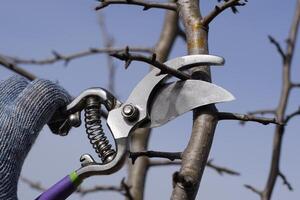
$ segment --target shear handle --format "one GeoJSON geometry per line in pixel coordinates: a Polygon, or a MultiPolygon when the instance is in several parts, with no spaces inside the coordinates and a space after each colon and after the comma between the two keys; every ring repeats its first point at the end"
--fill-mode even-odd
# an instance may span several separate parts
{"type": "Polygon", "coordinates": [[[116,154],[113,160],[109,162],[104,164],[95,162],[93,158],[88,154],[84,154],[81,158],[82,166],[80,169],[76,170],[76,172],[81,180],[94,175],[108,175],[113,173],[121,169],[126,159],[128,152],[128,138],[120,138],[115,140],[116,146],[116,154]]]}

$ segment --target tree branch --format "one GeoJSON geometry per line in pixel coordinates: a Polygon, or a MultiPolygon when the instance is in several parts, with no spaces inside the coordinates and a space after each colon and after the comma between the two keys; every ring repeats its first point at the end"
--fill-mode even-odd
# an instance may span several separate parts
{"type": "MultiPolygon", "coordinates": [[[[115,48],[110,47],[106,48],[91,48],[87,50],[67,55],[64,55],[56,51],[52,51],[53,57],[48,58],[44,59],[34,60],[36,59],[25,59],[8,56],[1,56],[10,60],[12,64],[21,64],[40,65],[53,64],[60,61],[64,61],[66,66],[71,60],[72,60],[80,58],[87,56],[98,54],[118,52],[122,52],[126,49],[124,48],[115,48]]],[[[133,52],[138,52],[153,53],[153,49],[151,48],[137,47],[133,47],[129,50],[133,52]]]]}
{"type": "Polygon", "coordinates": [[[227,0],[222,3],[223,4],[217,5],[215,6],[214,10],[209,13],[209,14],[202,19],[202,23],[204,26],[208,26],[211,21],[225,10],[228,8],[232,8],[233,12],[236,13],[237,11],[235,7],[236,6],[242,6],[246,5],[247,0],[243,2],[240,1],[242,0],[227,0]]]}
{"type": "Polygon", "coordinates": [[[251,115],[242,114],[234,113],[223,112],[219,112],[218,115],[218,120],[232,120],[249,121],[256,122],[260,123],[264,125],[267,125],[271,123],[274,124],[283,124],[277,120],[275,119],[277,118],[272,118],[258,117],[251,115]]]}
{"type": "MultiPolygon", "coordinates": [[[[285,114],[287,107],[288,100],[290,95],[291,88],[291,76],[290,78],[292,60],[293,56],[298,33],[300,18],[300,0],[297,0],[297,4],[295,8],[296,8],[294,16],[287,41],[287,45],[285,54],[285,59],[283,63],[282,74],[283,74],[282,87],[280,99],[278,106],[276,110],[277,118],[280,121],[285,122],[285,114]]],[[[272,151],[272,156],[270,168],[268,178],[261,197],[262,200],[270,200],[274,189],[277,178],[281,174],[279,170],[281,152],[282,142],[283,136],[285,132],[284,126],[278,124],[275,129],[272,151]]]]}
{"type": "Polygon", "coordinates": [[[285,62],[286,58],[286,56],[281,46],[277,40],[274,39],[276,38],[273,38],[270,34],[268,37],[271,43],[274,44],[279,54],[281,55],[283,62],[285,62]]]}
{"type": "Polygon", "coordinates": [[[37,78],[35,75],[21,68],[15,64],[9,61],[4,57],[0,55],[0,65],[1,65],[6,68],[24,77],[25,77],[30,80],[33,80],[37,78]]]}
{"type": "Polygon", "coordinates": [[[300,107],[298,110],[286,116],[285,120],[284,121],[286,125],[289,121],[290,120],[294,117],[298,115],[300,115],[300,107]]]}
{"type": "Polygon", "coordinates": [[[181,159],[182,153],[183,152],[167,152],[151,151],[145,151],[141,152],[130,152],[129,158],[133,159],[132,160],[133,165],[137,158],[138,158],[142,156],[146,156],[150,158],[154,157],[165,158],[170,159],[168,160],[174,161],[176,159],[181,159]]]}
{"type": "MultiPolygon", "coordinates": [[[[230,175],[239,176],[240,174],[240,173],[226,167],[219,166],[212,163],[212,159],[207,162],[206,167],[210,168],[214,170],[220,175],[226,174],[230,175]]],[[[181,161],[165,161],[157,160],[153,160],[149,162],[149,167],[165,166],[176,165],[180,165],[181,163],[181,161]]]]}
{"type": "Polygon", "coordinates": [[[248,189],[257,194],[261,197],[262,197],[262,191],[260,191],[254,187],[250,185],[245,184],[244,186],[248,189]]]}
{"type": "Polygon", "coordinates": [[[292,186],[288,181],[286,177],[283,173],[279,171],[279,175],[278,173],[279,177],[281,177],[283,181],[283,184],[287,186],[287,188],[291,191],[293,191],[293,187],[292,186]]]}
{"type": "Polygon", "coordinates": [[[249,115],[253,115],[258,114],[262,115],[269,114],[276,114],[276,109],[266,109],[264,110],[258,110],[250,112],[248,112],[249,115]]]}
{"type": "Polygon", "coordinates": [[[99,10],[104,8],[112,4],[120,4],[135,5],[144,7],[143,10],[147,10],[153,8],[165,9],[170,10],[176,11],[177,10],[177,6],[176,3],[169,2],[165,3],[156,2],[140,0],[102,0],[99,6],[96,7],[95,10],[99,10]]]}
{"type": "Polygon", "coordinates": [[[121,60],[125,61],[125,68],[129,68],[128,67],[132,61],[141,61],[149,64],[161,70],[159,74],[157,75],[164,74],[168,74],[178,78],[182,80],[186,80],[191,78],[190,75],[187,74],[178,70],[173,69],[162,63],[156,60],[156,54],[153,54],[152,57],[147,57],[143,55],[139,54],[133,54],[129,53],[129,48],[127,48],[125,52],[121,52],[111,53],[110,55],[121,60]]]}

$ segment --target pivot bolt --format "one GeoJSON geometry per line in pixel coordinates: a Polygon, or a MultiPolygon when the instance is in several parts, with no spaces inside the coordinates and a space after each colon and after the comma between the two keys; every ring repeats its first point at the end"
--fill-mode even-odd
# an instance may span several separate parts
{"type": "Polygon", "coordinates": [[[124,106],[122,110],[122,114],[124,118],[125,117],[128,121],[135,121],[137,119],[139,112],[137,108],[133,105],[131,104],[128,104],[124,105],[124,106]]]}

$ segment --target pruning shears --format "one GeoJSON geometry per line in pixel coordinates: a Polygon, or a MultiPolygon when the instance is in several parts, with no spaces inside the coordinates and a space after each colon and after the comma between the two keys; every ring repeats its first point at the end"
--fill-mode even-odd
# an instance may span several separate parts
{"type": "MultiPolygon", "coordinates": [[[[151,128],[160,126],[190,110],[200,106],[222,102],[230,101],[234,99],[233,95],[224,89],[214,84],[199,80],[189,80],[183,81],[167,82],[171,75],[166,74],[161,74],[159,69],[155,68],[146,75],[137,85],[132,91],[127,100],[123,103],[108,91],[102,88],[91,88],[84,91],[78,96],[67,106],[63,112],[66,117],[63,122],[59,127],[57,133],[61,135],[66,135],[72,127],[78,127],[81,123],[81,112],[85,110],[85,122],[86,132],[91,143],[96,152],[101,159],[101,162],[97,162],[91,155],[87,154],[82,155],[80,159],[81,167],[67,176],[40,195],[37,199],[42,200],[61,200],[65,199],[75,191],[80,183],[88,177],[96,175],[106,175],[111,174],[119,170],[123,165],[129,151],[129,140],[132,132],[138,128],[151,128]],[[101,108],[102,104],[107,109],[107,125],[114,139],[115,145],[115,149],[113,149],[106,136],[102,128],[101,121],[101,108]]],[[[206,65],[224,65],[224,59],[220,57],[211,55],[189,55],[175,58],[164,63],[166,65],[174,69],[182,71],[195,66],[206,65]]]]}

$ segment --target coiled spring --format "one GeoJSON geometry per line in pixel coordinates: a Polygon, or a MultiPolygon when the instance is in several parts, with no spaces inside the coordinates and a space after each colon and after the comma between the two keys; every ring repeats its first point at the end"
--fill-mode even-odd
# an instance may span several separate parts
{"type": "Polygon", "coordinates": [[[86,102],[85,113],[85,124],[86,132],[90,141],[90,142],[95,150],[95,151],[101,159],[103,163],[106,163],[110,161],[114,158],[115,152],[106,136],[102,127],[101,120],[101,113],[100,108],[101,106],[99,100],[95,97],[89,97],[86,102]]]}

